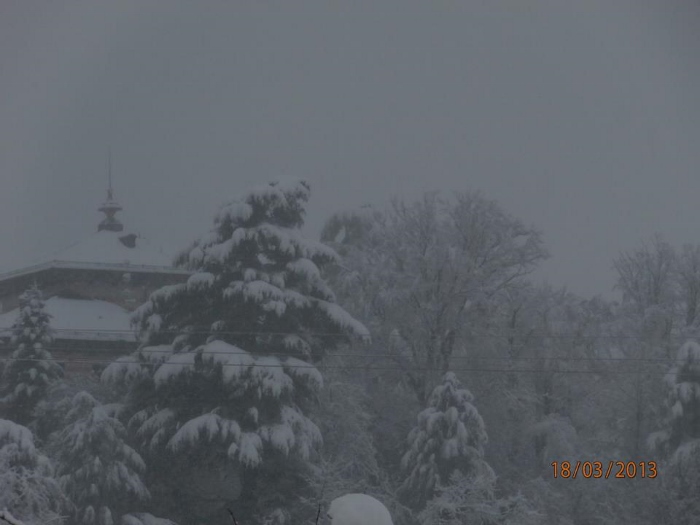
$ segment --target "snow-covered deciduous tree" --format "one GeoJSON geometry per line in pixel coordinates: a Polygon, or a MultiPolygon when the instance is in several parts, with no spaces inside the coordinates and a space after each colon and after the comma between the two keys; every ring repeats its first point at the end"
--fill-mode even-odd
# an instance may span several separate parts
{"type": "MultiPolygon", "coordinates": [[[[127,407],[131,414],[130,424],[145,454],[158,463],[164,483],[176,468],[182,476],[191,477],[193,469],[201,469],[201,486],[208,486],[209,503],[198,517],[204,518],[240,496],[241,490],[248,490],[252,501],[273,488],[256,488],[256,481],[274,482],[273,470],[268,477],[264,472],[266,467],[299,461],[300,470],[321,442],[320,429],[305,415],[305,407],[322,387],[322,376],[313,364],[339,342],[370,337],[366,328],[335,303],[335,296],[320,274],[322,266],[339,260],[337,254],[325,245],[305,239],[299,233],[310,188],[305,181],[289,183],[274,183],[255,189],[242,200],[224,205],[216,216],[213,228],[179,257],[179,264],[194,272],[186,283],[158,289],[134,316],[145,342],[134,355],[118,360],[104,370],[102,380],[128,390],[127,407]],[[185,453],[194,461],[175,465],[166,458],[185,453]]],[[[182,502],[193,501],[196,488],[180,485],[170,487],[167,499],[182,502]]],[[[255,510],[242,510],[241,516],[251,520],[255,510]]],[[[182,507],[183,515],[192,512],[182,507]]]]}
{"type": "Polygon", "coordinates": [[[449,368],[453,355],[467,343],[472,329],[477,328],[477,313],[486,311],[498,295],[529,274],[546,255],[539,233],[507,214],[495,203],[474,192],[462,192],[447,200],[429,192],[413,204],[395,200],[390,208],[380,213],[367,209],[357,214],[338,214],[327,223],[322,238],[349,252],[344,269],[334,280],[346,283],[355,297],[352,310],[371,325],[380,324],[383,328],[381,346],[397,366],[401,366],[420,403],[424,404],[433,386],[449,368]],[[394,333],[403,343],[403,355],[391,355],[389,333],[394,333]]]}
{"type": "Polygon", "coordinates": [[[454,373],[448,372],[444,377],[442,383],[435,387],[428,401],[428,407],[418,415],[416,427],[408,434],[408,449],[402,460],[402,467],[408,475],[403,484],[400,493],[410,506],[422,510],[427,500],[431,499],[438,483],[447,483],[452,473],[457,470],[466,475],[491,476],[493,472],[484,459],[484,448],[487,438],[484,422],[472,403],[473,395],[461,385],[454,373]]]}
{"type": "Polygon", "coordinates": [[[687,330],[697,330],[700,311],[700,245],[685,244],[677,255],[676,276],[680,299],[684,308],[684,323],[687,330]]]}
{"type": "Polygon", "coordinates": [[[311,484],[315,489],[308,507],[314,508],[318,501],[332,498],[345,494],[375,490],[379,484],[382,473],[377,461],[377,451],[375,447],[372,432],[373,418],[367,409],[368,397],[362,386],[353,380],[347,372],[339,372],[338,368],[343,367],[342,362],[339,357],[324,375],[325,386],[319,397],[319,405],[315,408],[313,416],[319,421],[324,441],[319,459],[311,477],[311,484]]]}
{"type": "Polygon", "coordinates": [[[14,349],[3,371],[1,391],[4,397],[0,400],[7,406],[7,418],[22,424],[26,424],[31,421],[33,411],[37,403],[43,398],[50,383],[62,377],[63,373],[62,369],[53,359],[46,347],[52,343],[49,314],[45,310],[41,291],[34,284],[19,297],[19,315],[12,328],[11,343],[14,349]]]}
{"type": "Polygon", "coordinates": [[[53,477],[53,470],[50,461],[35,448],[33,436],[30,430],[8,420],[0,420],[0,509],[7,509],[13,516],[24,521],[25,525],[38,525],[49,522],[60,523],[58,513],[67,502],[58,484],[53,477]]]}
{"type": "Polygon", "coordinates": [[[74,523],[84,525],[112,525],[118,523],[119,516],[151,497],[141,478],[145,469],[145,465],[139,454],[126,443],[126,430],[114,414],[118,406],[101,404],[87,392],[80,392],[73,397],[71,408],[66,415],[65,428],[54,435],[52,449],[57,451],[57,474],[60,485],[73,504],[74,523]]]}
{"type": "Polygon", "coordinates": [[[613,265],[618,274],[617,288],[622,292],[624,301],[633,304],[642,315],[646,309],[653,307],[667,308],[674,300],[676,292],[674,278],[676,263],[676,254],[674,248],[659,235],[655,235],[650,242],[645,243],[639,248],[630,252],[624,252],[614,261],[613,265]]]}

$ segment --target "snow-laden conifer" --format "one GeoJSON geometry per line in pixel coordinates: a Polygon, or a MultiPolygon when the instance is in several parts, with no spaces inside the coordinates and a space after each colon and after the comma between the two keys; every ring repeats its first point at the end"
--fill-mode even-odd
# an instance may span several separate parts
{"type": "MultiPolygon", "coordinates": [[[[179,264],[193,272],[187,282],[158,289],[134,316],[144,342],[135,354],[118,360],[103,371],[102,380],[128,390],[129,424],[144,452],[162,459],[169,454],[192,459],[196,466],[178,466],[183,476],[192,476],[192,468],[205,469],[213,478],[198,485],[212,484],[209,496],[219,493],[221,502],[237,497],[241,487],[239,477],[263,467],[267,457],[276,461],[307,461],[321,441],[320,429],[306,416],[304,407],[322,385],[322,376],[313,364],[337,344],[353,337],[368,338],[368,330],[335,303],[335,296],[320,274],[322,267],[339,259],[334,250],[299,235],[310,187],[304,181],[285,184],[275,183],[252,190],[245,199],[224,205],[216,215],[213,227],[178,258],[179,264]],[[228,479],[224,488],[220,479],[228,479]]],[[[208,510],[217,511],[213,503],[208,510]]]]}
{"type": "Polygon", "coordinates": [[[664,428],[650,435],[649,442],[652,450],[659,452],[666,462],[658,468],[663,469],[663,481],[671,496],[672,503],[668,512],[674,523],[684,524],[695,523],[688,520],[690,516],[697,516],[700,512],[700,504],[697,497],[700,486],[700,343],[690,339],[679,348],[675,364],[665,378],[669,390],[667,400],[668,412],[664,428]]]}
{"type": "Polygon", "coordinates": [[[55,441],[53,448],[57,451],[57,474],[60,485],[73,504],[73,518],[75,523],[85,525],[114,525],[123,513],[149,498],[149,492],[141,478],[146,466],[139,454],[126,443],[126,430],[114,414],[115,406],[101,405],[93,396],[83,391],[73,396],[72,405],[66,416],[66,427],[52,437],[55,441]]]}
{"type": "Polygon", "coordinates": [[[14,421],[25,424],[31,421],[33,411],[39,401],[43,398],[50,383],[62,377],[63,373],[62,369],[53,359],[47,347],[52,343],[50,324],[50,316],[45,310],[41,291],[34,284],[19,297],[19,315],[12,328],[11,344],[14,349],[3,371],[2,384],[3,402],[7,408],[7,416],[14,421]]]}
{"type": "Polygon", "coordinates": [[[416,508],[422,508],[427,500],[431,498],[438,483],[447,484],[452,473],[457,470],[468,476],[474,473],[491,473],[491,469],[483,459],[483,448],[487,440],[484,422],[472,402],[473,395],[461,385],[453,372],[449,372],[444,375],[442,382],[433,389],[428,401],[428,407],[418,414],[417,426],[412,429],[408,437],[408,450],[402,458],[402,467],[408,475],[401,488],[401,495],[416,508]]]}
{"type": "Polygon", "coordinates": [[[32,432],[27,428],[8,420],[0,419],[0,509],[7,509],[12,516],[23,521],[25,525],[37,525],[51,521],[56,522],[59,517],[58,511],[67,503],[54,477],[51,461],[36,449],[32,432]]]}
{"type": "Polygon", "coordinates": [[[670,457],[675,462],[681,462],[687,460],[687,456],[697,449],[700,453],[700,344],[691,340],[683,344],[679,350],[673,367],[665,378],[669,390],[667,399],[668,413],[665,428],[655,433],[650,436],[650,446],[670,457]]]}

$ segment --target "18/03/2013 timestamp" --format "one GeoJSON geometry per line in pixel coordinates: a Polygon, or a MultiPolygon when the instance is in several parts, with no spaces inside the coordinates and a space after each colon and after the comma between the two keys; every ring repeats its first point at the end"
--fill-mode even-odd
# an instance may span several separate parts
{"type": "Polygon", "coordinates": [[[644,478],[653,479],[658,476],[657,463],[654,461],[641,461],[637,462],[629,461],[608,461],[606,466],[601,461],[577,461],[574,463],[567,461],[555,461],[551,463],[554,478],[572,479],[576,479],[579,475],[586,479],[598,479],[603,478],[607,479],[611,477],[621,479],[644,478]]]}

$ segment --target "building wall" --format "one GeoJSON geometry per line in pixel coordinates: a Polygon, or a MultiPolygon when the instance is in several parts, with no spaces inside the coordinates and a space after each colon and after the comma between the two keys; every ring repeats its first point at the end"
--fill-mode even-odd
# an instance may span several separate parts
{"type": "MultiPolygon", "coordinates": [[[[35,282],[43,292],[45,299],[57,296],[67,298],[101,300],[116,304],[131,312],[148,299],[151,293],[162,286],[184,282],[188,276],[184,274],[130,272],[107,270],[93,270],[54,268],[5,280],[0,283],[0,314],[18,308],[18,296],[35,282]]],[[[57,339],[49,348],[53,357],[63,364],[67,376],[84,376],[97,378],[103,367],[119,356],[130,353],[136,349],[137,344],[132,342],[96,340],[92,341],[75,341],[57,339]]],[[[8,340],[0,338],[0,359],[8,355],[12,350],[8,340]]]]}

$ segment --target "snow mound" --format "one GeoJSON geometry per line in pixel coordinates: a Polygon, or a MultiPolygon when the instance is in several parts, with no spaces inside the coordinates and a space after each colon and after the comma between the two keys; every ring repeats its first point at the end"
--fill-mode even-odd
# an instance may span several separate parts
{"type": "Polygon", "coordinates": [[[363,494],[348,494],[332,500],[328,513],[332,525],[393,525],[390,513],[382,503],[373,497],[363,494]]]}
{"type": "Polygon", "coordinates": [[[163,518],[159,518],[148,513],[133,513],[122,516],[121,521],[121,525],[177,525],[173,521],[163,518]]]}

